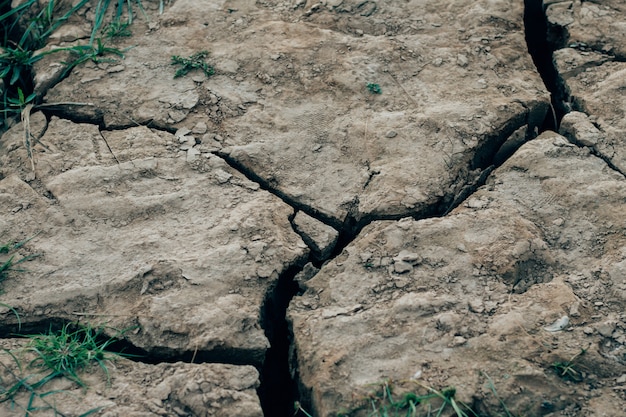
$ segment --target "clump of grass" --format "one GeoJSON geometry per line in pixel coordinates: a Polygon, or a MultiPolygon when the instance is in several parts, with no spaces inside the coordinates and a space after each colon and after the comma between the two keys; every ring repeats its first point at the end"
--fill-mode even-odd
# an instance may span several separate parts
{"type": "MultiPolygon", "coordinates": [[[[124,57],[121,51],[103,46],[101,41],[97,36],[112,5],[116,6],[113,22],[103,30],[108,38],[131,35],[128,27],[133,21],[133,8],[131,0],[99,0],[96,6],[93,27],[88,45],[69,48],[59,48],[41,52],[51,34],[70,18],[77,11],[89,3],[89,0],[80,0],[63,14],[61,10],[63,0],[50,0],[41,8],[39,0],[27,0],[14,7],[12,0],[0,0],[0,13],[0,77],[4,83],[4,90],[0,92],[0,110],[5,116],[3,123],[8,126],[7,118],[21,113],[19,91],[24,96],[30,98],[32,94],[32,67],[47,55],[69,50],[80,55],[76,60],[68,64],[68,72],[77,65],[88,60],[106,62],[102,57],[106,54],[114,54],[124,57]],[[121,19],[126,8],[128,17],[125,23],[121,19]]],[[[141,0],[135,0],[136,6],[147,19],[141,0]]],[[[163,0],[160,1],[160,13],[163,13],[163,0]]],[[[31,102],[35,105],[36,96],[32,96],[31,102]]]]}
{"type": "Polygon", "coordinates": [[[580,349],[582,350],[567,361],[558,361],[553,363],[552,367],[557,373],[561,378],[574,382],[581,382],[584,378],[584,373],[580,370],[578,368],[576,361],[578,358],[586,353],[586,349],[580,349]]]}
{"type": "Polygon", "coordinates": [[[399,395],[394,395],[391,381],[384,381],[376,390],[368,395],[360,406],[347,412],[338,413],[340,417],[350,417],[361,411],[368,411],[367,417],[397,417],[442,416],[444,412],[451,412],[458,417],[479,416],[473,409],[464,403],[455,399],[456,390],[453,386],[440,390],[435,389],[414,381],[411,381],[418,385],[420,393],[416,390],[399,395]]]}
{"type": "Polygon", "coordinates": [[[207,51],[201,51],[186,58],[182,57],[176,55],[171,57],[171,65],[180,65],[181,67],[175,72],[174,78],[178,78],[187,74],[191,71],[195,69],[201,69],[208,78],[215,73],[214,68],[204,61],[209,54],[207,51]]]}
{"type": "Polygon", "coordinates": [[[108,47],[102,40],[101,38],[97,38],[95,44],[85,45],[79,45],[67,48],[58,48],[70,52],[75,59],[72,61],[62,63],[67,66],[65,71],[68,72],[73,68],[87,61],[91,61],[97,64],[100,63],[114,63],[118,61],[114,58],[106,57],[108,55],[113,55],[124,58],[124,51],[117,48],[108,47]]]}
{"type": "Polygon", "coordinates": [[[368,83],[366,86],[366,87],[370,93],[375,94],[382,94],[382,90],[379,84],[375,83],[368,83]]]}
{"type": "Polygon", "coordinates": [[[84,387],[84,383],[79,377],[78,373],[93,363],[97,363],[109,379],[109,374],[106,362],[120,356],[129,356],[122,353],[114,352],[107,349],[116,339],[102,337],[103,330],[94,328],[90,325],[84,326],[72,323],[68,323],[56,332],[50,331],[45,335],[28,336],[30,340],[26,350],[34,353],[37,357],[30,362],[30,367],[38,367],[51,372],[46,378],[49,380],[58,377],[65,377],[84,387]]]}
{"type": "Polygon", "coordinates": [[[132,32],[130,30],[130,23],[126,22],[122,22],[120,19],[116,19],[113,21],[104,28],[103,32],[109,40],[110,39],[122,37],[128,37],[132,36],[132,32]]]}
{"type": "Polygon", "coordinates": [[[35,53],[44,46],[49,36],[73,14],[85,5],[90,0],[82,0],[61,16],[55,16],[59,11],[58,2],[52,0],[31,18],[26,17],[38,4],[37,0],[29,0],[12,9],[10,7],[11,2],[7,0],[1,0],[4,10],[6,6],[10,10],[0,16],[0,26],[4,31],[1,44],[0,63],[0,77],[4,80],[6,85],[19,87],[26,91],[28,81],[31,76],[32,66],[52,51],[35,53]],[[16,33],[19,29],[19,22],[27,18],[27,25],[19,37],[16,33]]]}
{"type": "MultiPolygon", "coordinates": [[[[66,415],[57,408],[58,402],[54,400],[50,401],[49,397],[65,391],[59,390],[45,390],[44,386],[50,381],[58,377],[66,377],[82,387],[86,386],[77,373],[93,363],[97,363],[107,376],[109,382],[109,375],[106,362],[124,354],[110,351],[106,349],[114,342],[113,338],[106,339],[101,337],[102,329],[95,329],[89,325],[85,326],[69,323],[56,332],[50,331],[45,335],[28,336],[30,340],[24,351],[34,354],[35,358],[29,364],[29,368],[42,368],[44,376],[40,373],[34,375],[25,373],[21,361],[14,351],[4,349],[0,351],[9,355],[15,366],[10,366],[0,360],[0,364],[5,372],[0,374],[0,402],[11,401],[11,408],[23,411],[25,416],[30,416],[33,411],[52,410],[55,415],[66,415]],[[21,392],[27,392],[27,400],[24,404],[18,402],[17,395],[21,392]]],[[[84,417],[99,411],[103,408],[98,407],[89,410],[79,416],[84,417]]]]}

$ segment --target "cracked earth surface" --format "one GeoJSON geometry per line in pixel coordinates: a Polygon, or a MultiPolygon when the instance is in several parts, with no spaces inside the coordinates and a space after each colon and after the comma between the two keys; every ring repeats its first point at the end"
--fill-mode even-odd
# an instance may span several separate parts
{"type": "MultiPolygon", "coordinates": [[[[122,61],[82,64],[61,80],[58,55],[50,55],[35,67],[35,87],[47,103],[65,103],[31,115],[35,174],[24,149],[22,124],[15,125],[0,137],[0,238],[5,242],[35,237],[20,249],[20,255],[41,254],[3,282],[0,302],[19,311],[23,334],[77,320],[133,331],[125,334],[123,343],[144,359],[115,361],[108,385],[96,367],[87,376],[91,388],[85,391],[64,380],[54,381],[63,396],[63,413],[76,416],[96,406],[100,416],[288,416],[296,399],[314,416],[331,416],[358,406],[372,385],[391,378],[401,392],[417,382],[439,389],[454,385],[458,398],[486,416],[502,415],[501,402],[490,393],[489,377],[503,402],[517,415],[620,416],[626,408],[626,187],[625,8],[621,0],[549,2],[544,16],[540,1],[314,0],[175,0],[159,15],[157,2],[144,2],[147,16],[132,24],[133,37],[114,40],[115,47],[128,48],[122,61]],[[217,73],[208,78],[199,71],[174,80],[171,55],[187,56],[206,49],[217,73]],[[543,38],[533,49],[554,47],[555,85],[545,85],[525,42],[543,38]],[[576,362],[582,381],[561,379],[551,364],[567,361],[585,349],[576,362]],[[537,7],[549,33],[529,36],[541,26],[527,10],[537,7]],[[552,107],[567,111],[558,129],[552,107]],[[368,92],[367,83],[379,84],[382,94],[368,92]],[[552,326],[566,316],[567,326],[552,326]]],[[[50,48],[89,36],[94,12],[90,7],[72,18],[51,39],[50,48]]],[[[10,309],[0,306],[2,346],[19,346],[16,317],[10,309]]],[[[8,403],[2,403],[1,415],[17,415],[8,403]]],[[[349,415],[369,415],[364,409],[349,415]]]]}

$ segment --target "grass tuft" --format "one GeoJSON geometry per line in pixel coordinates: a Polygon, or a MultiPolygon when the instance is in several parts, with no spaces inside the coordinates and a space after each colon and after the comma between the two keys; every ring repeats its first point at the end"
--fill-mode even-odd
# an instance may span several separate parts
{"type": "Polygon", "coordinates": [[[560,361],[552,363],[552,368],[557,372],[558,376],[566,380],[574,382],[582,382],[584,378],[584,373],[579,368],[576,362],[578,358],[586,353],[586,349],[581,349],[581,351],[576,354],[570,359],[567,361],[560,361]]]}
{"type": "Polygon", "coordinates": [[[382,90],[379,84],[375,83],[368,83],[366,86],[366,87],[370,93],[375,94],[382,94],[382,90]]]}
{"type": "Polygon", "coordinates": [[[52,371],[47,378],[65,377],[75,382],[82,387],[86,386],[77,373],[93,363],[97,363],[107,376],[109,382],[109,374],[106,362],[118,356],[127,356],[122,353],[111,352],[107,349],[116,339],[102,337],[103,329],[95,329],[89,325],[85,326],[73,323],[68,323],[57,332],[50,331],[44,335],[28,336],[31,340],[27,347],[28,351],[35,353],[36,358],[31,361],[29,366],[42,368],[52,371]]]}
{"type": "Polygon", "coordinates": [[[178,56],[171,56],[171,65],[180,65],[181,67],[176,71],[174,78],[182,77],[187,74],[191,71],[195,69],[200,69],[203,71],[207,78],[214,74],[215,72],[214,68],[206,63],[205,58],[210,54],[206,51],[202,51],[185,58],[178,56]]]}
{"type": "Polygon", "coordinates": [[[438,390],[415,381],[411,381],[419,386],[416,390],[397,395],[393,391],[392,381],[384,381],[363,400],[361,405],[349,411],[339,413],[339,417],[348,417],[368,412],[367,417],[410,417],[451,415],[443,413],[450,413],[457,417],[477,417],[478,415],[473,409],[464,403],[455,399],[456,390],[453,386],[438,390]]]}

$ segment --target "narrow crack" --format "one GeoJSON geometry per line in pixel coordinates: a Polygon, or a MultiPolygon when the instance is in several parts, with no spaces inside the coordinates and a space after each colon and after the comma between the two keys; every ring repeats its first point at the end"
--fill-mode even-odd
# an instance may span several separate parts
{"type": "Polygon", "coordinates": [[[562,117],[572,109],[570,91],[562,77],[559,73],[555,64],[553,54],[555,50],[563,46],[566,41],[567,36],[566,32],[559,32],[556,27],[549,24],[546,14],[546,7],[543,0],[524,0],[524,21],[525,35],[528,51],[547,89],[551,94],[551,100],[556,118],[556,126],[548,118],[541,130],[552,130],[557,131],[562,117]]]}
{"type": "Polygon", "coordinates": [[[242,174],[248,179],[258,184],[262,189],[271,193],[296,210],[300,210],[319,221],[340,231],[344,228],[344,224],[337,219],[327,215],[312,207],[298,202],[285,193],[272,186],[269,181],[263,178],[231,156],[227,153],[220,151],[213,152],[213,154],[223,159],[231,167],[242,174]]]}
{"type": "MultiPolygon", "coordinates": [[[[601,159],[606,163],[608,167],[620,174],[626,178],[626,172],[623,171],[612,162],[609,157],[603,154],[598,150],[594,147],[590,148],[592,154],[597,157],[601,159]]],[[[576,145],[579,146],[581,145],[576,145]]]]}
{"type": "MultiPolygon", "coordinates": [[[[112,155],[118,165],[120,164],[120,162],[110,146],[105,136],[105,135],[102,134],[102,130],[99,130],[100,137],[101,137],[111,155],[112,155]]],[[[94,145],[94,149],[97,149],[96,145],[95,147],[94,145]]]]}

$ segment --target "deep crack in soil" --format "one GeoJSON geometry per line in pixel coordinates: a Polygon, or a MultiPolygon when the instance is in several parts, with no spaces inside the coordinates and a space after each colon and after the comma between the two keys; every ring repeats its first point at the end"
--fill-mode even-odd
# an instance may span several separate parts
{"type": "Polygon", "coordinates": [[[525,7],[524,14],[524,22],[525,36],[529,53],[547,89],[551,94],[551,98],[554,114],[553,118],[547,117],[540,131],[549,130],[558,131],[560,121],[566,113],[572,110],[570,93],[565,82],[557,70],[553,56],[554,51],[564,44],[566,35],[562,32],[550,27],[547,19],[545,6],[543,0],[524,0],[525,7]]]}

